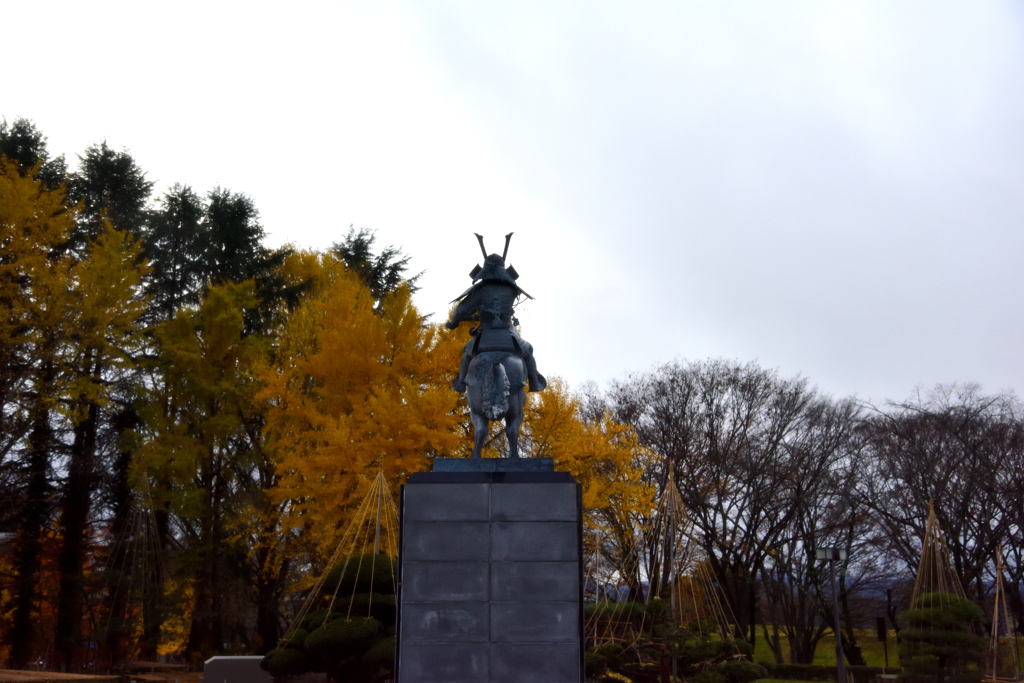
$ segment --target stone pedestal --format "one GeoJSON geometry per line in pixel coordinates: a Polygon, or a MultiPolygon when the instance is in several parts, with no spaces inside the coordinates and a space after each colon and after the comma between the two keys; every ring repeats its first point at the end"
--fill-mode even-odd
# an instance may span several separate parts
{"type": "Polygon", "coordinates": [[[414,474],[402,489],[396,669],[397,683],[580,683],[583,679],[581,537],[581,489],[568,473],[556,473],[550,464],[519,464],[518,471],[505,471],[499,462],[462,461],[475,471],[458,471],[458,460],[435,464],[435,472],[414,474]]]}

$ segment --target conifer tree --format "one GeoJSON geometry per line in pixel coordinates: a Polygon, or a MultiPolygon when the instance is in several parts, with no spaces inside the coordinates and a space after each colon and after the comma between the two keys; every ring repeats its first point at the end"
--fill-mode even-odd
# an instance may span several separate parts
{"type": "Polygon", "coordinates": [[[85,256],[81,253],[88,241],[96,238],[103,229],[104,221],[109,220],[116,229],[138,236],[143,232],[147,216],[147,203],[152,190],[153,184],[127,151],[117,152],[109,147],[105,140],[98,145],[94,145],[86,149],[84,155],[79,156],[79,169],[70,176],[68,187],[69,200],[74,203],[81,203],[82,209],[79,222],[70,246],[81,258],[85,256]]]}
{"type": "Polygon", "coordinates": [[[356,231],[351,225],[345,239],[332,245],[333,252],[345,263],[347,268],[355,272],[369,289],[375,300],[379,301],[386,295],[395,291],[404,284],[413,292],[418,291],[417,282],[423,273],[409,277],[407,273],[410,257],[402,254],[401,250],[393,246],[386,247],[377,254],[373,254],[373,247],[376,240],[376,232],[363,228],[356,231]]]}
{"type": "Polygon", "coordinates": [[[900,660],[903,670],[899,677],[900,683],[976,683],[981,680],[987,639],[978,634],[982,626],[983,612],[977,605],[961,595],[941,592],[919,594],[909,609],[901,614],[900,618],[908,623],[908,627],[900,631],[900,660]]]}
{"type": "Polygon", "coordinates": [[[147,290],[152,298],[151,306],[157,320],[167,320],[173,317],[178,308],[184,305],[197,306],[209,278],[205,262],[208,239],[203,223],[206,209],[203,199],[187,185],[175,184],[159,199],[158,207],[152,214],[144,234],[145,252],[153,270],[147,280],[147,290]]]}
{"type": "Polygon", "coordinates": [[[17,162],[24,173],[34,171],[34,176],[50,189],[54,189],[66,180],[67,170],[63,155],[51,159],[47,150],[46,139],[32,121],[20,117],[9,125],[5,119],[0,121],[0,155],[17,162]]]}
{"type": "Polygon", "coordinates": [[[208,194],[205,213],[204,228],[207,233],[206,266],[210,282],[215,285],[230,282],[241,282],[255,277],[263,267],[263,261],[269,257],[269,250],[261,243],[266,234],[259,222],[259,214],[252,199],[246,195],[218,187],[208,194]]]}

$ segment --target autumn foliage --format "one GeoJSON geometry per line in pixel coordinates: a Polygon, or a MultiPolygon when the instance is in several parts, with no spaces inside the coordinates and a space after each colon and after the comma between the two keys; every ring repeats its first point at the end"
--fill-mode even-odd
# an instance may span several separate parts
{"type": "Polygon", "coordinates": [[[462,350],[439,332],[437,325],[427,325],[413,305],[408,287],[400,287],[376,303],[359,277],[332,255],[313,256],[312,289],[288,318],[259,372],[263,385],[257,397],[266,410],[266,441],[273,451],[278,480],[272,499],[293,501],[294,524],[313,525],[326,531],[321,540],[326,543],[364,493],[378,468],[383,468],[389,481],[397,481],[412,472],[428,469],[431,457],[449,455],[459,448],[461,437],[460,395],[449,388],[462,350]],[[324,498],[333,501],[330,507],[321,505],[324,498]]]}
{"type": "MultiPolygon", "coordinates": [[[[102,145],[87,150],[78,171],[60,175],[45,153],[45,140],[29,126],[34,160],[0,157],[0,470],[4,505],[0,513],[0,665],[20,667],[41,659],[45,665],[106,671],[123,659],[168,656],[195,662],[217,653],[264,653],[275,647],[297,612],[305,590],[328,566],[330,554],[379,470],[395,494],[411,473],[429,469],[433,458],[466,456],[472,446],[465,398],[450,388],[467,334],[427,320],[412,302],[416,279],[402,276],[408,259],[392,247],[373,255],[373,233],[351,231],[332,250],[267,249],[252,200],[219,188],[205,197],[177,184],[157,203],[148,203],[152,185],[127,154],[102,145]]],[[[652,490],[639,483],[645,455],[631,431],[606,415],[585,420],[578,397],[555,377],[545,393],[531,396],[523,432],[525,454],[550,457],[584,484],[584,504],[595,523],[610,524],[652,504],[652,490]]],[[[502,455],[504,436],[490,440],[488,456],[502,455]]]]}
{"type": "MultiPolygon", "coordinates": [[[[195,664],[214,654],[268,653],[297,619],[315,581],[337,563],[332,553],[374,481],[385,481],[391,492],[438,457],[466,457],[473,448],[465,398],[450,388],[470,324],[449,331],[415,307],[417,279],[399,248],[376,246],[374,232],[348,228],[329,249],[269,248],[253,197],[217,186],[204,194],[176,182],[160,196],[129,154],[100,143],[83,151],[74,170],[47,152],[45,139],[28,120],[0,128],[0,667],[38,666],[103,672],[126,660],[164,657],[195,664]]],[[[587,598],[637,606],[658,596],[669,600],[678,572],[702,566],[709,586],[702,599],[720,601],[733,635],[753,646],[764,637],[776,662],[810,662],[834,618],[831,582],[814,549],[833,547],[849,551],[836,574],[844,651],[851,663],[864,663],[857,625],[884,612],[895,629],[908,602],[902,583],[914,575],[931,508],[945,531],[952,565],[968,601],[988,606],[997,574],[1005,572],[1010,611],[1024,624],[1024,540],[1024,406],[1010,391],[988,396],[975,385],[948,385],[880,408],[819,392],[808,381],[737,360],[672,361],[597,388],[572,390],[550,366],[547,390],[529,396],[519,447],[525,457],[548,457],[583,485],[587,598]],[[672,490],[680,500],[670,519],[656,511],[672,490]]],[[[610,670],[653,676],[634,647],[599,655],[610,670]]],[[[376,673],[391,635],[379,618],[360,660],[376,673]]],[[[499,424],[493,423],[483,456],[505,456],[507,446],[499,424]]],[[[976,668],[974,651],[959,658],[976,668]]]]}

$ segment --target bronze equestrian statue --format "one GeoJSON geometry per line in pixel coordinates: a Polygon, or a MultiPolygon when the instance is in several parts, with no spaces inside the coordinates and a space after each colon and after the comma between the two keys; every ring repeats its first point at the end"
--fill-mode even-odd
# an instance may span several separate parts
{"type": "Polygon", "coordinates": [[[484,259],[483,266],[477,265],[470,274],[474,284],[452,302],[459,302],[446,326],[453,330],[463,321],[478,322],[464,348],[459,375],[452,384],[454,390],[467,393],[474,433],[473,458],[479,458],[483,444],[488,434],[490,421],[504,419],[509,446],[509,457],[517,458],[519,430],[523,419],[527,385],[530,391],[542,391],[547,381],[537,370],[532,346],[519,335],[514,310],[519,297],[533,298],[517,285],[518,274],[512,265],[506,267],[505,262],[512,232],[506,235],[503,255],[487,254],[482,235],[476,234],[484,259]]]}

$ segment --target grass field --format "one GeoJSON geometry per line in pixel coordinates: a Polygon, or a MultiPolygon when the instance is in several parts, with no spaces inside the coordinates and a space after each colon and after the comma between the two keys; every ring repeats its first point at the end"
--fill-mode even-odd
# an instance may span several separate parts
{"type": "MultiPolygon", "coordinates": [[[[857,644],[861,647],[866,666],[882,667],[886,665],[883,643],[877,640],[875,629],[856,630],[857,644]]],[[[828,634],[819,641],[815,654],[813,665],[835,666],[836,662],[834,636],[828,634]]],[[[755,659],[759,661],[775,662],[774,656],[768,643],[763,637],[763,633],[759,631],[755,651],[755,659]]],[[[894,668],[899,666],[898,649],[894,631],[889,631],[888,636],[888,666],[894,668]]],[[[780,633],[781,650],[785,663],[789,663],[788,639],[780,633]]],[[[1018,639],[1018,652],[1024,655],[1024,639],[1018,639]]],[[[1009,644],[1001,638],[1002,648],[1009,644]]]]}
{"type": "MultiPolygon", "coordinates": [[[[883,643],[876,639],[876,630],[856,630],[857,643],[862,649],[862,654],[867,665],[881,667],[885,665],[885,657],[883,643]]],[[[836,662],[834,637],[830,634],[826,634],[819,642],[815,654],[813,664],[831,666],[835,666],[836,662]]],[[[755,660],[775,662],[774,656],[768,643],[763,637],[763,633],[759,629],[755,652],[755,660]]],[[[888,640],[889,660],[889,667],[898,667],[898,657],[896,641],[894,633],[890,631],[888,640]]],[[[788,639],[780,632],[780,639],[782,654],[785,662],[790,664],[788,639]]]]}

